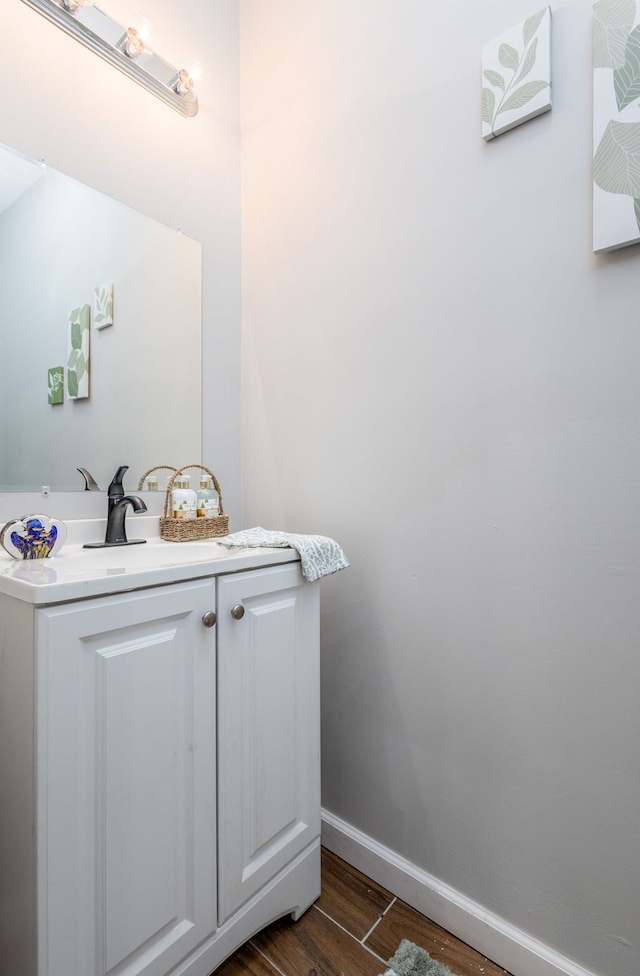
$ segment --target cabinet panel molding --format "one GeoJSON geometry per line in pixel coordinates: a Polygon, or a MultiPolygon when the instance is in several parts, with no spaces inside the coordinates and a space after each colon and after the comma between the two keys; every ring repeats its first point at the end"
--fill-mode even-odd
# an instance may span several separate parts
{"type": "Polygon", "coordinates": [[[214,582],[204,581],[158,591],[144,591],[119,602],[118,613],[102,599],[78,606],[39,610],[39,632],[47,635],[38,654],[40,733],[39,791],[41,807],[39,847],[43,898],[40,908],[49,923],[42,927],[41,957],[47,960],[46,976],[83,976],[116,972],[148,976],[164,973],[215,928],[215,640],[201,623],[201,608],[214,606],[214,582]],[[75,947],[70,971],[70,946],[75,947]]]}

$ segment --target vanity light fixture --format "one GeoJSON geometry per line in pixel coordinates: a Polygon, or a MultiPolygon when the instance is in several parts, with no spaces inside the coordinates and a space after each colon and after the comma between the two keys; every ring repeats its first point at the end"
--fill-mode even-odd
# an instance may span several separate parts
{"type": "Polygon", "coordinates": [[[177,68],[162,58],[148,47],[141,32],[133,27],[126,28],[116,22],[89,0],[22,0],[29,6],[33,8],[168,104],[184,116],[194,116],[198,110],[198,102],[193,79],[186,70],[177,68]]]}

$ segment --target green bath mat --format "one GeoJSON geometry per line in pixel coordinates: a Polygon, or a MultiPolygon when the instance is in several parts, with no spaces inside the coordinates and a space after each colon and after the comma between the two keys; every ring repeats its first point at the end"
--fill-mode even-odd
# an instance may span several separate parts
{"type": "Polygon", "coordinates": [[[403,939],[393,957],[389,960],[388,967],[383,976],[455,976],[450,969],[434,959],[423,949],[408,940],[403,939]]]}

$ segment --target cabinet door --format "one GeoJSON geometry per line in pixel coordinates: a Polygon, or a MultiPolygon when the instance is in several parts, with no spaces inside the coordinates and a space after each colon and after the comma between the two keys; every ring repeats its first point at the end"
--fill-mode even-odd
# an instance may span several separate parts
{"type": "Polygon", "coordinates": [[[304,582],[297,563],[265,570],[221,577],[218,581],[218,806],[219,920],[220,924],[320,834],[319,752],[319,659],[318,586],[304,582]]]}
{"type": "Polygon", "coordinates": [[[40,610],[37,616],[38,680],[38,818],[39,976],[162,976],[215,928],[215,630],[204,628],[201,616],[215,606],[214,581],[204,580],[40,610]]]}

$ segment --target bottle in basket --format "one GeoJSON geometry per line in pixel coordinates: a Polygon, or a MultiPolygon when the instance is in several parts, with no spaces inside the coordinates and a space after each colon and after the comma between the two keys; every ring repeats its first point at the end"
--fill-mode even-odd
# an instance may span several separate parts
{"type": "Polygon", "coordinates": [[[187,520],[191,520],[197,518],[197,501],[196,492],[190,488],[190,479],[188,475],[180,475],[176,477],[172,491],[172,517],[187,520]]]}
{"type": "Polygon", "coordinates": [[[200,487],[197,493],[197,516],[200,518],[213,518],[219,514],[219,497],[217,492],[213,489],[211,479],[207,476],[203,475],[200,480],[200,487]]]}

